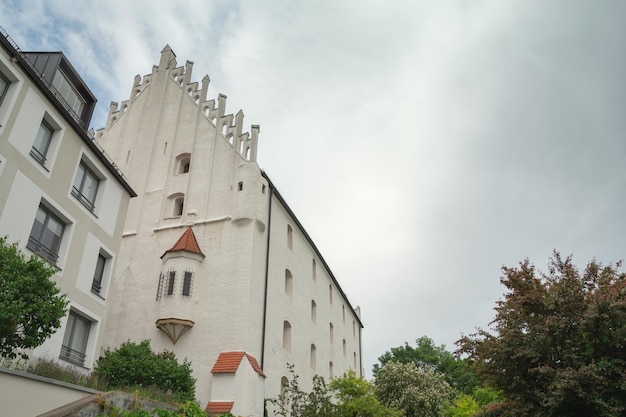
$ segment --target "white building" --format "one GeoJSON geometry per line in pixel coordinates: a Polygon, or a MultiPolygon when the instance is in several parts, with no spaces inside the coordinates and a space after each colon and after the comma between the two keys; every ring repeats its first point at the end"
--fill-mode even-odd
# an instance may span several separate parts
{"type": "Polygon", "coordinates": [[[88,135],[86,128],[89,124],[96,100],[62,52],[22,52],[4,30],[0,27],[0,235],[7,235],[9,242],[19,241],[20,249],[28,256],[36,252],[59,270],[53,277],[70,301],[68,313],[62,320],[62,327],[46,342],[31,353],[32,357],[41,357],[90,369],[99,356],[111,274],[117,257],[129,200],[135,193],[116,168],[88,135]]]}
{"type": "Polygon", "coordinates": [[[110,305],[105,333],[105,346],[113,348],[127,340],[151,339],[153,350],[172,349],[179,358],[189,358],[197,380],[196,395],[211,412],[231,412],[235,415],[263,415],[263,398],[277,397],[288,375],[287,363],[293,364],[305,390],[315,374],[327,377],[338,376],[351,369],[362,375],[360,309],[353,308],[320,253],[279,192],[256,162],[259,127],[253,125],[249,133],[243,133],[243,113],[225,114],[226,96],[207,100],[208,75],[200,83],[191,81],[192,62],[177,66],[174,52],[167,45],[152,73],[135,79],[129,100],[111,105],[106,127],[97,132],[97,139],[127,175],[138,196],[130,202],[120,253],[110,291],[110,305]]]}

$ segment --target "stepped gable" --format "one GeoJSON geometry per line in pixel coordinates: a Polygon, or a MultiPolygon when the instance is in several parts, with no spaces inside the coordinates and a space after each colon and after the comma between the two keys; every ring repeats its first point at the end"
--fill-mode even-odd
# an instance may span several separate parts
{"type": "Polygon", "coordinates": [[[264,377],[266,377],[257,361],[253,356],[242,351],[235,351],[231,352],[221,352],[210,373],[235,373],[239,367],[241,361],[245,355],[250,363],[255,372],[264,377]]]}
{"type": "Polygon", "coordinates": [[[200,249],[194,233],[191,227],[188,227],[174,245],[174,246],[165,252],[161,257],[162,258],[168,253],[172,252],[181,251],[185,251],[201,255],[202,257],[206,257],[205,256],[200,249]]]}

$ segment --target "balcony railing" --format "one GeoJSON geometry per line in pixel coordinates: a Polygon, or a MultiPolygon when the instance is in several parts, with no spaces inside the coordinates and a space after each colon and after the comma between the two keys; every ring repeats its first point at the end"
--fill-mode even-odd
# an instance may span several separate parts
{"type": "Polygon", "coordinates": [[[83,366],[85,361],[86,355],[83,353],[72,349],[66,346],[62,345],[60,356],[60,358],[67,361],[78,365],[83,366]]]}

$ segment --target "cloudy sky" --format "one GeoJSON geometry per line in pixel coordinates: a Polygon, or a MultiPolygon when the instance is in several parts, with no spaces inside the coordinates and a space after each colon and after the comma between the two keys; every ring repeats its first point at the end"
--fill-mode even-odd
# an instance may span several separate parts
{"type": "Polygon", "coordinates": [[[198,81],[207,73],[212,79],[209,97],[227,94],[230,112],[244,111],[247,125],[261,124],[258,160],[316,243],[354,306],[361,305],[364,328],[364,365],[369,376],[378,356],[387,350],[425,335],[453,350],[455,340],[479,327],[487,327],[494,315],[494,303],[505,292],[499,281],[501,265],[512,266],[527,257],[543,270],[553,249],[572,256],[580,267],[593,257],[609,263],[624,258],[626,223],[626,2],[560,0],[354,1],[146,1],[0,0],[0,22],[23,50],[63,50],[99,99],[92,127],[103,127],[109,102],[128,99],[135,74],[149,74],[166,43],[175,51],[179,65],[194,60],[193,80],[198,81]]]}

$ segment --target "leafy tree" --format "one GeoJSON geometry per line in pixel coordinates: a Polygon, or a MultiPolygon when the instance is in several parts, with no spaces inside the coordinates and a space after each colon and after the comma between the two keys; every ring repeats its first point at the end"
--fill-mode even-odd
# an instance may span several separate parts
{"type": "Polygon", "coordinates": [[[406,417],[436,417],[443,416],[446,407],[455,397],[454,391],[444,379],[442,374],[435,371],[428,367],[421,369],[413,362],[406,363],[390,362],[379,369],[375,381],[376,395],[383,404],[404,411],[406,417]]]}
{"type": "Polygon", "coordinates": [[[291,377],[287,385],[283,387],[282,393],[276,398],[268,399],[268,403],[274,406],[275,415],[286,417],[292,416],[305,417],[330,417],[334,415],[335,407],[331,400],[330,392],[324,380],[321,376],[317,375],[313,376],[313,390],[309,393],[303,392],[299,385],[299,376],[295,373],[293,364],[287,364],[288,369],[291,377]]]}
{"type": "Polygon", "coordinates": [[[399,417],[403,414],[397,410],[383,405],[376,397],[373,384],[361,377],[357,378],[355,372],[351,370],[349,372],[338,378],[333,379],[330,384],[330,389],[332,390],[337,401],[336,412],[335,417],[399,417]]]}
{"type": "Polygon", "coordinates": [[[103,378],[108,382],[109,388],[118,388],[139,386],[146,387],[155,387],[163,391],[170,391],[174,393],[174,398],[179,401],[193,400],[195,395],[195,380],[192,376],[191,363],[185,359],[181,365],[173,352],[164,350],[160,353],[156,353],[151,350],[149,340],[145,340],[138,344],[128,341],[124,343],[114,351],[107,349],[103,357],[98,360],[94,371],[98,377],[103,378]]]}
{"type": "MultiPolygon", "coordinates": [[[[65,295],[61,294],[55,283],[49,278],[57,271],[44,261],[33,255],[27,260],[19,249],[17,243],[8,244],[5,237],[0,237],[0,356],[12,359],[16,358],[19,350],[34,348],[40,345],[60,327],[60,320],[65,314],[68,302],[65,295]]],[[[28,355],[22,351],[18,354],[24,359],[28,359],[28,355]]]]}
{"type": "Polygon", "coordinates": [[[539,273],[527,259],[514,268],[504,267],[501,281],[508,290],[503,299],[497,302],[493,333],[482,329],[459,340],[459,351],[466,354],[476,363],[478,372],[491,386],[502,391],[507,400],[499,412],[506,416],[588,416],[611,417],[623,416],[626,412],[626,275],[619,271],[621,264],[604,266],[592,260],[581,273],[572,263],[570,256],[564,259],[555,251],[546,273],[539,273]]]}
{"type": "Polygon", "coordinates": [[[405,342],[404,346],[395,347],[378,358],[380,364],[375,364],[373,368],[373,374],[376,377],[381,367],[390,362],[409,363],[415,363],[418,369],[430,369],[438,372],[444,375],[445,380],[454,388],[469,395],[477,387],[481,385],[481,381],[478,378],[473,368],[468,364],[466,360],[454,357],[452,353],[445,349],[445,345],[437,346],[431,338],[424,336],[416,340],[416,346],[414,347],[405,342]]]}

